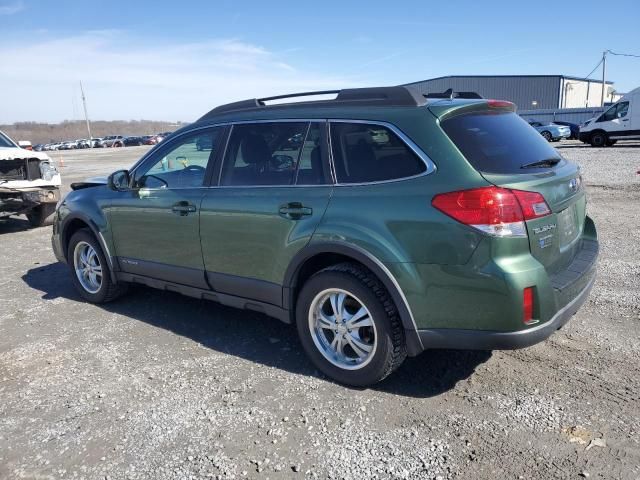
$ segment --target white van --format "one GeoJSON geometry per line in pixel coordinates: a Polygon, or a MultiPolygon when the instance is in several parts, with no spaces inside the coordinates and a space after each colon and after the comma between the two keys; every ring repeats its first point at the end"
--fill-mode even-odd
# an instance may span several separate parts
{"type": "Polygon", "coordinates": [[[636,88],[623,97],[599,116],[589,120],[580,127],[579,139],[585,143],[589,143],[595,147],[612,146],[617,140],[624,139],[640,139],[640,88],[636,88]]]}

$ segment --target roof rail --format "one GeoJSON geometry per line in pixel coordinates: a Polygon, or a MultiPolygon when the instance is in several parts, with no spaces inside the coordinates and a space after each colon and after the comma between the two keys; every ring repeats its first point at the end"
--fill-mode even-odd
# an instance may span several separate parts
{"type": "Polygon", "coordinates": [[[302,106],[311,104],[318,106],[421,106],[427,102],[419,95],[403,86],[393,86],[391,87],[383,87],[361,88],[307,92],[244,100],[218,106],[200,118],[199,121],[206,120],[217,115],[236,111],[269,108],[302,106]],[[337,94],[336,98],[331,100],[321,100],[275,104],[267,106],[265,102],[290,98],[324,95],[337,94]]]}
{"type": "Polygon", "coordinates": [[[452,88],[448,88],[445,92],[439,93],[431,93],[423,94],[424,97],[428,99],[451,99],[455,98],[468,99],[483,99],[482,96],[475,92],[454,92],[452,88]]]}

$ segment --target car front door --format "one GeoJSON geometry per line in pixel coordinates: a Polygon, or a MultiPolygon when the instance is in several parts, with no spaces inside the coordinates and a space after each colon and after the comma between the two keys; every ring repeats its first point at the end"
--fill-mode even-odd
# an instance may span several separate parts
{"type": "Polygon", "coordinates": [[[625,136],[625,133],[628,128],[629,120],[629,102],[625,101],[626,102],[619,102],[611,107],[601,115],[596,122],[596,128],[601,128],[607,132],[610,137],[625,136]]]}
{"type": "Polygon", "coordinates": [[[219,174],[219,185],[208,190],[202,202],[200,232],[206,273],[212,288],[219,292],[252,299],[278,306],[282,304],[282,283],[291,258],[307,244],[326,210],[332,190],[327,159],[325,122],[292,121],[288,122],[265,122],[236,124],[232,128],[219,174]]]}
{"type": "Polygon", "coordinates": [[[204,267],[199,236],[199,224],[200,204],[206,190],[204,186],[218,150],[218,143],[222,140],[224,127],[214,127],[180,135],[168,142],[134,170],[131,190],[119,192],[108,211],[117,258],[122,271],[130,273],[195,287],[208,288],[204,275],[204,267]]]}

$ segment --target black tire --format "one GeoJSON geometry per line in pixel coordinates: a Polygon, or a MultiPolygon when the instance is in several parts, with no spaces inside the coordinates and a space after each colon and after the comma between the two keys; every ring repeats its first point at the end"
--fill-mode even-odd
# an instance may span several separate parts
{"type": "Polygon", "coordinates": [[[603,147],[607,146],[608,138],[605,132],[595,132],[591,134],[590,139],[590,143],[592,147],[600,148],[603,147]]]}
{"type": "Polygon", "coordinates": [[[360,387],[371,385],[379,382],[399,367],[406,357],[406,350],[404,332],[398,312],[388,292],[376,277],[369,271],[351,263],[342,263],[324,269],[315,274],[303,285],[296,304],[296,321],[299,338],[306,353],[314,365],[327,376],[342,384],[360,387]],[[375,327],[376,346],[368,363],[357,369],[342,368],[330,362],[315,344],[310,325],[310,310],[315,298],[328,289],[341,289],[358,298],[370,313],[370,317],[375,327]]]}
{"type": "Polygon", "coordinates": [[[553,141],[552,140],[552,136],[550,132],[548,131],[544,131],[540,134],[549,142],[553,141]]]}
{"type": "Polygon", "coordinates": [[[51,203],[44,203],[34,208],[26,214],[28,220],[31,226],[36,227],[40,227],[52,225],[55,214],[55,204],[51,203]]]}
{"type": "Polygon", "coordinates": [[[88,302],[98,304],[112,301],[124,294],[128,288],[128,284],[121,282],[117,283],[113,283],[111,279],[111,271],[101,247],[99,243],[89,229],[80,229],[71,236],[67,251],[67,262],[70,268],[73,284],[83,298],[88,302]],[[102,279],[100,287],[96,292],[90,292],[81,283],[76,272],[74,253],[77,245],[82,242],[90,245],[96,253],[102,268],[102,279]]]}

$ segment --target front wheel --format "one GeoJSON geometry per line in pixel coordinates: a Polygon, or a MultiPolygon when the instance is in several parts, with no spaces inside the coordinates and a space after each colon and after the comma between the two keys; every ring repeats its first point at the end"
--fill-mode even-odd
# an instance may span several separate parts
{"type": "Polygon", "coordinates": [[[113,283],[111,279],[111,271],[98,241],[88,229],[82,229],[73,234],[69,242],[67,254],[67,262],[70,266],[74,285],[83,298],[92,303],[104,303],[114,300],[125,292],[127,285],[122,283],[113,283]]]}
{"type": "Polygon", "coordinates": [[[607,135],[603,132],[596,132],[591,135],[590,139],[590,143],[592,147],[603,147],[607,145],[607,135]]]}
{"type": "Polygon", "coordinates": [[[550,132],[548,131],[544,131],[540,134],[549,142],[551,142],[552,138],[552,136],[550,132]]]}
{"type": "Polygon", "coordinates": [[[314,275],[304,285],[297,300],[296,313],[297,329],[303,348],[315,366],[326,375],[341,383],[354,386],[367,386],[382,380],[397,368],[406,357],[404,334],[397,310],[385,288],[371,272],[352,264],[344,263],[324,269],[314,275]]]}

